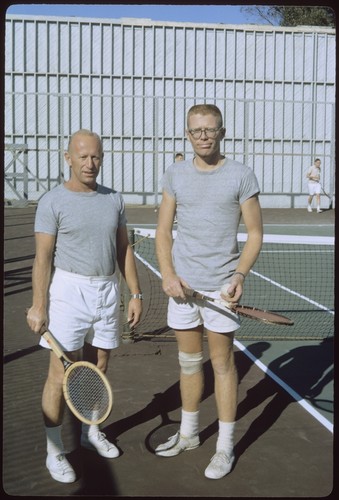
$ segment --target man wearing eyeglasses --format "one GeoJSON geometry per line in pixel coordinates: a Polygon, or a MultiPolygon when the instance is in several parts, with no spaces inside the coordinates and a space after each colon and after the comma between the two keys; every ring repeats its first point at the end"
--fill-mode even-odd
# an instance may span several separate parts
{"type": "Polygon", "coordinates": [[[205,471],[205,477],[212,479],[222,478],[231,471],[234,463],[234,433],[237,405],[237,392],[238,382],[233,350],[234,333],[239,327],[238,316],[213,304],[189,299],[185,296],[184,288],[191,288],[210,296],[237,303],[242,296],[245,278],[258,257],[262,242],[262,222],[260,205],[258,200],[259,188],[256,177],[250,168],[221,154],[221,143],[225,136],[221,112],[218,107],[208,104],[191,106],[187,116],[187,135],[195,154],[192,160],[183,161],[179,170],[175,164],[168,168],[162,180],[163,191],[156,236],[156,247],[164,291],[169,296],[168,315],[168,325],[175,330],[178,347],[178,355],[180,370],[180,388],[182,404],[180,430],[165,443],[157,446],[156,455],[169,457],[199,447],[199,405],[202,397],[204,384],[203,365],[203,332],[207,336],[210,359],[214,375],[214,387],[219,427],[215,453],[205,471]],[[237,236],[239,223],[241,216],[249,236],[241,254],[238,249],[237,236]],[[177,235],[174,242],[172,236],[172,223],[177,213],[177,235]]]}

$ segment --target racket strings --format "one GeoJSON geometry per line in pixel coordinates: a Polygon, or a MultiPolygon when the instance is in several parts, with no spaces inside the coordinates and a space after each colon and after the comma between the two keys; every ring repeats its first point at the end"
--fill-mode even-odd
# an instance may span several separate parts
{"type": "Polygon", "coordinates": [[[86,419],[93,422],[98,421],[104,418],[110,407],[110,395],[106,386],[106,385],[98,372],[87,366],[75,366],[73,365],[69,371],[66,384],[67,388],[68,402],[74,407],[76,411],[86,419]]]}

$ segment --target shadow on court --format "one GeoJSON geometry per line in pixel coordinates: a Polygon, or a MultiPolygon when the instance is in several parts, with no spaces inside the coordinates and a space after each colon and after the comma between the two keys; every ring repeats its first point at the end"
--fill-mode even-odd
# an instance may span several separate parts
{"type": "MultiPolygon", "coordinates": [[[[122,434],[127,432],[133,428],[161,416],[164,426],[172,422],[169,416],[170,413],[181,408],[180,389],[180,383],[178,381],[163,392],[155,394],[151,402],[139,412],[117,421],[107,427],[105,431],[107,436],[114,441],[122,434]]],[[[202,401],[207,400],[210,396],[214,394],[214,379],[212,366],[209,360],[203,363],[204,379],[205,381],[202,401]]],[[[244,357],[240,351],[235,352],[235,359],[238,371],[239,382],[245,377],[246,373],[250,368],[252,364],[249,358],[244,357]]],[[[217,422],[215,422],[210,429],[202,431],[200,435],[202,443],[216,432],[216,426],[217,422]]],[[[165,440],[169,437],[168,435],[165,440]]]]}
{"type": "MultiPolygon", "coordinates": [[[[333,349],[333,338],[325,339],[318,345],[305,346],[296,348],[277,358],[268,365],[268,369],[293,389],[302,399],[306,398],[313,400],[322,392],[323,387],[327,385],[329,381],[333,380],[333,364],[334,360],[333,349]]],[[[277,421],[284,410],[295,401],[289,394],[273,381],[269,376],[265,375],[263,379],[247,391],[246,398],[238,404],[237,421],[242,418],[253,409],[265,401],[269,401],[259,416],[251,424],[247,432],[236,446],[236,457],[241,456],[250,445],[257,440],[277,421]]],[[[253,344],[247,349],[258,358],[258,344],[253,344]]],[[[259,342],[260,348],[265,347],[266,342],[259,342]]],[[[333,401],[332,403],[332,414],[333,412],[333,401]]],[[[327,407],[331,402],[329,401],[327,407]]]]}

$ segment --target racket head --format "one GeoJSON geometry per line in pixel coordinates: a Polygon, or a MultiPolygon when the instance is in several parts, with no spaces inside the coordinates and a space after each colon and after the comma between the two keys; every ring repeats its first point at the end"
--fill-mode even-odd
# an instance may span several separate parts
{"type": "Polygon", "coordinates": [[[98,367],[92,363],[85,361],[78,361],[69,366],[65,373],[63,383],[63,392],[66,403],[75,416],[81,421],[89,425],[94,424],[99,424],[106,420],[111,412],[113,404],[113,393],[108,379],[98,367]]]}
{"type": "Polygon", "coordinates": [[[266,324],[277,325],[292,326],[294,323],[294,321],[287,317],[273,312],[264,310],[258,309],[254,307],[242,305],[239,305],[233,308],[237,313],[245,317],[257,320],[266,324]]]}
{"type": "Polygon", "coordinates": [[[154,429],[146,436],[145,441],[146,447],[151,453],[155,454],[155,451],[158,446],[167,442],[169,438],[177,433],[180,428],[180,421],[175,422],[167,420],[167,422],[162,424],[154,429]]]}

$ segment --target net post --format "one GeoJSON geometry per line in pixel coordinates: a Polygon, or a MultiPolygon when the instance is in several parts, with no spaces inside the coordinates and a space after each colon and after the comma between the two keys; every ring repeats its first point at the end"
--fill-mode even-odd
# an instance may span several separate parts
{"type": "MultiPolygon", "coordinates": [[[[130,328],[128,321],[128,306],[130,298],[130,294],[129,290],[125,281],[120,272],[120,335],[123,343],[125,344],[134,342],[134,338],[135,334],[134,330],[130,328]]],[[[128,229],[128,238],[131,245],[133,245],[135,237],[134,229],[128,229]]]]}
{"type": "Polygon", "coordinates": [[[128,238],[131,245],[132,246],[134,245],[135,241],[135,231],[133,227],[132,229],[128,229],[128,238]]]}

